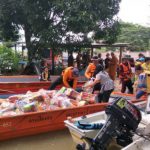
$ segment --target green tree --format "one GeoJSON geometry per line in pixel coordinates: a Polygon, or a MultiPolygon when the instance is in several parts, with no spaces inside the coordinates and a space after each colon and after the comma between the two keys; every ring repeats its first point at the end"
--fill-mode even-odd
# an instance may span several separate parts
{"type": "Polygon", "coordinates": [[[0,27],[2,30],[3,39],[15,39],[11,37],[17,37],[19,28],[22,28],[25,32],[25,36],[26,46],[28,50],[29,61],[35,54],[36,50],[44,46],[48,47],[52,47],[54,48],[63,43],[67,44],[70,43],[77,43],[81,42],[86,44],[90,42],[86,35],[91,31],[95,33],[92,39],[104,39],[109,43],[113,43],[116,39],[118,32],[118,23],[117,19],[114,19],[119,10],[119,4],[120,0],[19,0],[0,0],[0,27]]]}
{"type": "Polygon", "coordinates": [[[120,34],[118,36],[118,42],[127,42],[131,44],[131,45],[130,49],[133,50],[140,50],[138,51],[150,49],[150,42],[149,44],[150,38],[150,27],[146,27],[142,26],[129,23],[124,23],[122,22],[120,26],[121,30],[120,34]]]}

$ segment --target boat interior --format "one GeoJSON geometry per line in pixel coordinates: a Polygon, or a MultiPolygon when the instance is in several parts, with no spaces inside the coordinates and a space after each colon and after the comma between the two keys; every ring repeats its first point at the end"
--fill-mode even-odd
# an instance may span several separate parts
{"type": "MultiPolygon", "coordinates": [[[[85,143],[86,147],[85,149],[89,150],[90,144],[88,140],[85,139],[92,139],[98,134],[99,130],[92,129],[90,130],[79,129],[76,125],[76,124],[78,121],[82,123],[82,124],[86,124],[103,123],[103,124],[106,122],[107,116],[105,113],[105,111],[101,111],[103,112],[100,112],[76,118],[71,122],[68,120],[65,121],[65,125],[68,127],[74,142],[77,144],[81,144],[85,143]]],[[[127,146],[118,148],[119,146],[118,144],[117,148],[113,150],[117,150],[119,149],[126,150],[149,150],[150,148],[150,114],[148,114],[144,111],[146,107],[146,102],[140,102],[136,104],[137,106],[141,110],[142,118],[141,122],[140,122],[136,131],[137,134],[134,134],[133,138],[133,142],[127,146]]]]}

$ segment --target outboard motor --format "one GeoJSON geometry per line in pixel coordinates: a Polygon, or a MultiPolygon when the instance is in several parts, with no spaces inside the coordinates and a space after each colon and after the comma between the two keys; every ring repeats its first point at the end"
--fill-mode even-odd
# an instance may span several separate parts
{"type": "Polygon", "coordinates": [[[105,111],[108,116],[106,122],[100,130],[96,136],[92,141],[91,147],[90,150],[105,150],[109,144],[112,139],[112,138],[116,138],[118,144],[122,146],[125,146],[131,143],[132,141],[132,132],[134,132],[137,128],[141,120],[141,114],[137,107],[125,99],[123,98],[118,98],[117,100],[112,103],[107,107],[105,111]]]}

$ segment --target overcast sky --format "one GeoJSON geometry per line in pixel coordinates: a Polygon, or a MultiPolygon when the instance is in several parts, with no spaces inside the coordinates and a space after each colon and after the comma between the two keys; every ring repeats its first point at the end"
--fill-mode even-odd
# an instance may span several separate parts
{"type": "Polygon", "coordinates": [[[118,15],[121,20],[125,22],[129,22],[138,24],[146,26],[149,24],[150,27],[150,0],[122,0],[121,4],[120,5],[120,11],[118,15]]]}

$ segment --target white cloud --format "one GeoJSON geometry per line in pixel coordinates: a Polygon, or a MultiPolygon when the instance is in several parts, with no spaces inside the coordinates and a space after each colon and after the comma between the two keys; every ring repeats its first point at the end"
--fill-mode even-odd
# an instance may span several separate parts
{"type": "Polygon", "coordinates": [[[121,4],[120,5],[120,11],[118,15],[121,20],[125,22],[129,22],[139,24],[146,26],[149,24],[150,26],[150,0],[122,0],[121,4]]]}

